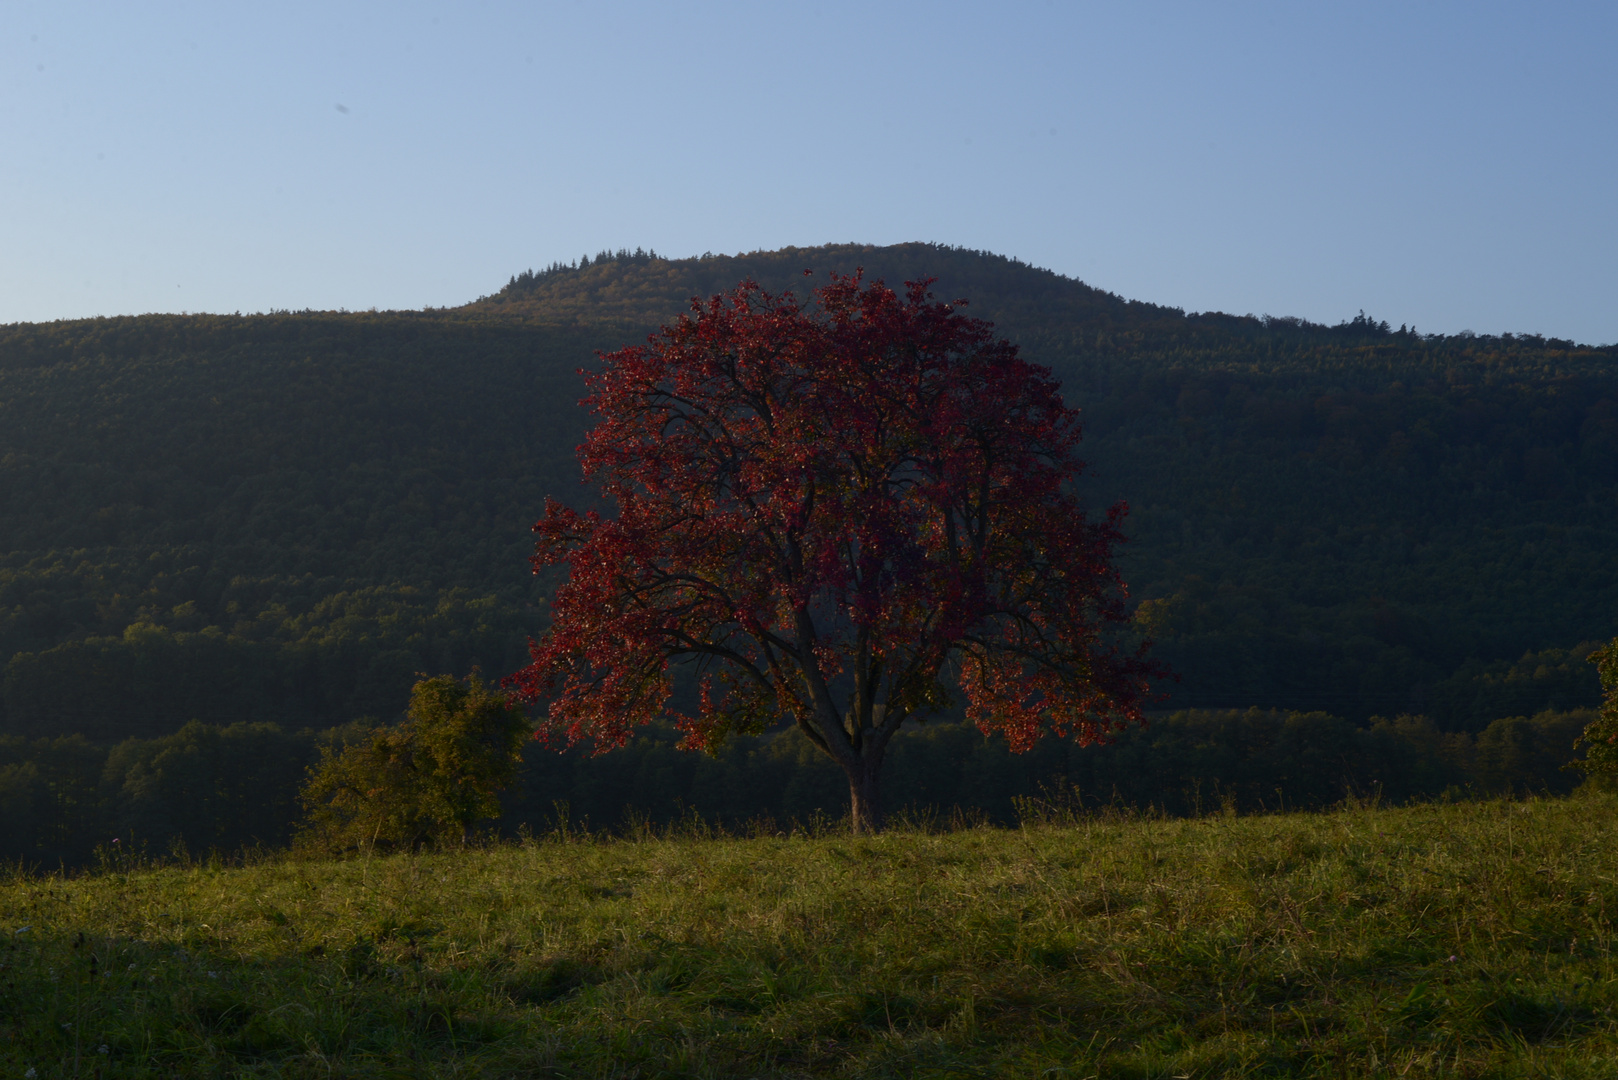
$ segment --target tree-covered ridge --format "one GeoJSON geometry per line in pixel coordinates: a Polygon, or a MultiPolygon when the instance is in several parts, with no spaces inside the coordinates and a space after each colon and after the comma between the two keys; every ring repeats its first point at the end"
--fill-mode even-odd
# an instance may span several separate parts
{"type": "Polygon", "coordinates": [[[604,252],[583,265],[556,265],[537,274],[530,272],[512,279],[505,288],[458,311],[510,314],[551,323],[623,324],[651,329],[688,310],[690,300],[729,291],[745,278],[776,294],[791,290],[802,299],[831,272],[850,274],[863,267],[867,279],[882,279],[898,290],[906,281],[937,277],[936,294],[943,299],[969,298],[973,315],[995,321],[1011,333],[1048,322],[1056,324],[1138,325],[1154,319],[1184,316],[1179,310],[1126,300],[1071,279],[1001,255],[938,244],[913,243],[888,246],[848,244],[671,260],[646,252],[604,252]]]}
{"type": "Polygon", "coordinates": [[[1363,316],[1331,328],[1290,319],[1204,314],[1131,301],[1001,256],[920,244],[884,248],[853,245],[684,260],[626,253],[532,276],[465,308],[421,312],[150,316],[0,327],[0,730],[35,737],[80,730],[104,740],[174,731],[187,721],[271,720],[297,727],[395,715],[418,671],[514,670],[543,618],[547,583],[528,577],[529,530],[548,494],[581,500],[574,450],[589,423],[577,370],[744,277],[802,294],[832,268],[889,280],[936,276],[939,297],[965,296],[1033,361],[1052,367],[1084,421],[1090,504],[1130,502],[1121,567],[1165,657],[1182,673],[1169,706],[1321,708],[1353,718],[1415,710],[1472,732],[1501,717],[1596,703],[1595,671],[1574,652],[1618,633],[1618,350],[1531,336],[1424,335],[1363,316]]]}
{"type": "Polygon", "coordinates": [[[1424,334],[1409,326],[1395,329],[1363,312],[1332,327],[1296,317],[1190,313],[1181,308],[1123,298],[1069,277],[996,253],[927,242],[886,246],[841,244],[672,260],[643,249],[600,252],[596,257],[514,275],[503,289],[455,311],[463,313],[502,313],[552,323],[660,325],[688,309],[689,301],[727,291],[746,278],[775,293],[792,290],[801,298],[831,272],[847,274],[858,269],[897,288],[910,279],[937,278],[934,291],[942,299],[967,298],[974,316],[989,319],[1017,338],[1054,333],[1042,346],[1065,354],[1094,353],[1140,354],[1173,364],[1174,358],[1195,359],[1200,367],[1275,372],[1278,364],[1307,371],[1326,365],[1373,376],[1414,363],[1442,370],[1473,367],[1496,375],[1609,370],[1615,347],[1598,349],[1536,334],[1424,334]]]}
{"type": "MultiPolygon", "coordinates": [[[[518,281],[475,307],[561,320],[564,312],[594,310],[631,318],[749,276],[770,288],[799,291],[831,269],[895,281],[935,275],[940,297],[965,296],[1031,357],[1053,368],[1086,418],[1090,489],[1099,505],[1122,497],[1133,507],[1123,565],[1163,648],[1186,677],[1175,698],[1214,707],[1260,702],[1354,713],[1427,708],[1475,729],[1492,709],[1472,686],[1479,668],[1549,646],[1567,649],[1617,632],[1618,589],[1605,557],[1618,538],[1618,347],[1591,348],[1533,334],[1428,335],[1360,314],[1333,327],[1298,319],[1201,313],[1130,301],[1002,256],[913,243],[887,248],[846,245],[677,261],[625,252],[518,281]]],[[[1581,667],[1577,679],[1583,704],[1594,703],[1595,676],[1581,667]]]]}

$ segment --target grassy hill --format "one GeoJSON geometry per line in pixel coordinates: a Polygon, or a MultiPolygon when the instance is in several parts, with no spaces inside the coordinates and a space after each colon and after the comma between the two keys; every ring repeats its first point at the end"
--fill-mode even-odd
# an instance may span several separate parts
{"type": "Polygon", "coordinates": [[[767,833],[744,838],[643,833],[616,840],[559,833],[489,850],[328,863],[280,860],[242,867],[109,865],[89,877],[14,878],[0,884],[0,1064],[14,1076],[611,1076],[1606,1077],[1618,1070],[1618,978],[1612,956],[1618,865],[1613,796],[1590,793],[1574,799],[1175,821],[1091,818],[942,833],[902,830],[877,838],[767,833]]]}
{"type": "Polygon", "coordinates": [[[915,244],[884,248],[850,245],[681,260],[624,252],[516,278],[494,295],[453,311],[108,318],[0,328],[0,732],[33,737],[79,732],[99,742],[177,731],[187,720],[274,722],[290,729],[398,713],[416,671],[511,670],[544,617],[545,584],[527,576],[528,529],[547,493],[586,502],[570,453],[587,423],[576,368],[679,314],[688,300],[753,277],[771,288],[803,287],[831,268],[899,280],[936,275],[941,296],[961,296],[1055,372],[1088,419],[1089,496],[1132,505],[1124,570],[1162,654],[1181,674],[1167,706],[1319,708],[1352,718],[1424,711],[1445,728],[1477,732],[1499,717],[1591,705],[1597,690],[1583,653],[1618,630],[1618,350],[1532,336],[1427,336],[1362,317],[1331,328],[1293,320],[1199,313],[1125,300],[1080,282],[986,253],[915,244]]]}

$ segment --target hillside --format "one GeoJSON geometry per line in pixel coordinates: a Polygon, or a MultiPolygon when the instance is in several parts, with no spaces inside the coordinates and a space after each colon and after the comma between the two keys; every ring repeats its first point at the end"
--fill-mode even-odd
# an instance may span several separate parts
{"type": "Polygon", "coordinates": [[[1618,582],[1605,557],[1618,535],[1618,350],[1529,335],[1432,337],[1360,316],[1333,328],[1285,318],[1199,314],[1122,299],[1077,281],[985,253],[915,244],[885,249],[847,245],[675,262],[624,252],[518,279],[472,308],[558,322],[591,309],[650,326],[650,313],[748,276],[774,289],[801,288],[804,270],[865,271],[893,282],[934,275],[939,296],[960,297],[1058,375],[1089,419],[1086,450],[1096,502],[1124,499],[1133,507],[1125,572],[1167,657],[1185,676],[1174,703],[1207,706],[1259,703],[1351,713],[1427,711],[1456,726],[1478,727],[1490,717],[1479,698],[1540,675],[1539,704],[1576,705],[1593,701],[1595,681],[1566,650],[1618,632],[1618,582]],[[1565,651],[1513,671],[1507,663],[1547,648],[1565,651]]]}
{"type": "Polygon", "coordinates": [[[492,849],[408,857],[150,869],[115,857],[95,876],[0,880],[0,1064],[8,1075],[121,1077],[490,1075],[773,1077],[1163,1077],[1608,1076],[1618,1050],[1612,953],[1618,874],[1611,796],[1189,821],[1090,818],[951,832],[901,831],[873,839],[769,831],[749,837],[640,834],[618,841],[559,832],[492,849]]]}
{"type": "Polygon", "coordinates": [[[625,252],[517,278],[496,294],[452,311],[143,317],[0,327],[0,733],[40,735],[79,731],[99,741],[174,731],[189,719],[323,726],[398,712],[415,671],[511,670],[543,615],[544,584],[527,576],[527,529],[547,493],[582,502],[571,453],[586,423],[576,368],[679,314],[688,300],[751,277],[772,288],[803,287],[803,270],[854,269],[895,282],[928,274],[1054,370],[1087,418],[1088,494],[1132,505],[1124,571],[1163,656],[1183,675],[1167,706],[1320,708],[1353,718],[1420,710],[1447,727],[1476,731],[1497,717],[1593,703],[1596,686],[1580,645],[1618,634],[1618,350],[1530,336],[1427,336],[1362,317],[1339,326],[1202,313],[1134,302],[996,255],[916,244],[889,248],[846,246],[674,261],[625,252]]]}
{"type": "Polygon", "coordinates": [[[526,571],[529,519],[547,491],[576,490],[577,365],[591,345],[567,333],[437,315],[308,315],[149,317],[0,329],[0,654],[7,658],[1,694],[5,728],[30,734],[77,730],[100,739],[173,730],[187,720],[273,720],[294,726],[394,714],[417,670],[461,670],[479,661],[495,673],[519,662],[543,598],[526,571]]]}

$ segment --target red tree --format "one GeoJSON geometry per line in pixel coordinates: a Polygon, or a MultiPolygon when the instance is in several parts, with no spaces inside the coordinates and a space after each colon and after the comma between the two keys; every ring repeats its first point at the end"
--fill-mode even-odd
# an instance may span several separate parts
{"type": "Polygon", "coordinates": [[[1026,362],[986,324],[933,299],[925,282],[909,284],[906,297],[855,276],[816,289],[817,309],[747,284],[707,302],[641,345],[603,356],[587,402],[601,418],[580,449],[581,463],[618,505],[617,518],[578,513],[548,498],[532,562],[536,569],[565,562],[570,573],[554,598],[552,627],[531,648],[532,664],[507,679],[519,698],[548,705],[540,735],[612,748],[671,707],[671,662],[694,662],[703,673],[695,715],[672,714],[688,748],[711,748],[732,733],[757,733],[786,717],[848,774],[855,831],[881,829],[880,770],[889,741],[906,718],[932,715],[953,701],[946,680],[964,692],[969,718],[1024,751],[1046,730],[1091,741],[1140,718],[1156,665],[1109,643],[1106,630],[1126,621],[1123,585],[1111,562],[1124,504],[1091,523],[1067,488],[1083,467],[1073,454],[1081,431],[1049,370],[1026,362]]]}

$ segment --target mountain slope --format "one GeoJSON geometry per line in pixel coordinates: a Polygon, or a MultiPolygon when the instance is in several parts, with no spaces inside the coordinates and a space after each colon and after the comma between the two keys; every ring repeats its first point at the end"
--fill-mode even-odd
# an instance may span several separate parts
{"type": "Polygon", "coordinates": [[[1131,301],[999,256],[914,243],[885,249],[849,245],[680,261],[623,253],[515,279],[499,293],[450,312],[112,318],[0,328],[0,730],[30,734],[77,730],[101,739],[174,730],[187,720],[273,719],[296,727],[396,712],[416,671],[511,669],[543,615],[544,584],[527,576],[528,528],[547,494],[586,502],[571,454],[587,423],[577,371],[597,350],[635,341],[700,297],[752,277],[770,289],[805,288],[831,268],[899,282],[928,275],[1054,370],[1087,420],[1088,495],[1099,504],[1125,498],[1132,508],[1124,569],[1162,653],[1182,674],[1171,705],[1311,707],[1357,716],[1417,709],[1473,730],[1497,715],[1588,703],[1595,683],[1575,647],[1618,631],[1618,351],[1532,337],[1428,337],[1361,318],[1339,326],[1205,314],[1131,301]]]}
{"type": "MultiPolygon", "coordinates": [[[[555,322],[590,316],[632,326],[747,276],[772,289],[802,288],[829,269],[900,281],[935,275],[938,295],[970,297],[972,313],[986,317],[1062,378],[1070,400],[1086,412],[1092,493],[1098,502],[1126,499],[1133,509],[1125,568],[1167,655],[1185,676],[1175,700],[1207,706],[1260,702],[1356,713],[1428,710],[1473,727],[1485,720],[1479,678],[1509,679],[1510,662],[1547,645],[1565,649],[1618,632],[1618,582],[1606,558],[1618,536],[1618,351],[1529,336],[1426,336],[1361,317],[1332,328],[1295,320],[1197,314],[1123,299],[1076,281],[987,253],[910,243],[888,248],[851,245],[674,261],[623,252],[521,278],[472,308],[555,322]]],[[[1560,704],[1588,702],[1594,678],[1563,654],[1539,689],[1560,704]]]]}

